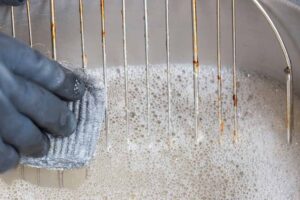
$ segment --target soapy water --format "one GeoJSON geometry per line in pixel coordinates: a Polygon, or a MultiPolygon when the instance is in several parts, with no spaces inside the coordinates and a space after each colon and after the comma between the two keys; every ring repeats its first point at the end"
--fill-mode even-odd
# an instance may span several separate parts
{"type": "MultiPolygon", "coordinates": [[[[124,67],[108,67],[108,100],[109,132],[108,137],[109,153],[107,149],[105,131],[102,130],[96,158],[92,162],[89,168],[87,179],[76,189],[40,187],[22,180],[14,181],[10,186],[0,180],[0,189],[1,199],[300,199],[300,148],[298,144],[300,125],[299,98],[295,96],[295,132],[293,144],[287,146],[285,130],[285,93],[284,86],[269,78],[254,73],[238,72],[238,123],[239,139],[237,144],[233,144],[233,113],[232,90],[232,76],[230,68],[224,68],[222,72],[223,78],[223,113],[225,126],[221,144],[217,111],[217,71],[215,66],[201,66],[199,81],[199,137],[197,142],[195,137],[194,122],[193,69],[191,65],[171,65],[171,131],[168,135],[168,106],[167,73],[165,64],[150,66],[150,110],[149,114],[150,126],[150,135],[147,135],[147,112],[145,70],[145,66],[130,66],[128,73],[128,94],[129,132],[126,134],[125,108],[124,67]]],[[[65,178],[66,184],[75,180],[76,176],[65,178]]],[[[98,70],[94,72],[102,77],[102,70],[98,70]]],[[[46,176],[44,182],[48,182],[46,176]]]]}

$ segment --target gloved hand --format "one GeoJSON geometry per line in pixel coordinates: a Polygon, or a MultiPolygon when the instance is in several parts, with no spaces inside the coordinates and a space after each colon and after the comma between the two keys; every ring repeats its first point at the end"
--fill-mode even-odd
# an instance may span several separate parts
{"type": "Polygon", "coordinates": [[[27,0],[0,0],[0,6],[1,4],[8,5],[17,6],[23,4],[25,4],[23,3],[27,0]]]}
{"type": "Polygon", "coordinates": [[[70,71],[64,68],[58,63],[45,57],[40,53],[15,40],[12,38],[0,33],[0,173],[5,171],[17,165],[19,160],[20,154],[33,157],[37,157],[45,155],[48,151],[49,147],[49,140],[45,133],[46,132],[58,137],[63,137],[68,136],[76,129],[76,120],[72,112],[68,109],[67,103],[62,100],[74,101],[79,99],[83,96],[85,89],[84,83],[75,75],[70,71]]]}

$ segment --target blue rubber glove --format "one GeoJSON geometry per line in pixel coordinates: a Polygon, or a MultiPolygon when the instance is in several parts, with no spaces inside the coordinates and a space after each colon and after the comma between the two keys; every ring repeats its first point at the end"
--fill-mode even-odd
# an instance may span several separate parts
{"type": "Polygon", "coordinates": [[[0,4],[7,5],[17,6],[20,5],[24,4],[26,0],[0,0],[0,4]]]}
{"type": "Polygon", "coordinates": [[[18,164],[20,155],[35,157],[39,157],[47,154],[49,147],[49,140],[45,132],[49,133],[57,137],[63,137],[68,136],[73,133],[76,128],[76,120],[74,114],[68,109],[66,101],[73,101],[78,100],[83,96],[85,89],[85,85],[78,77],[55,61],[48,59],[40,53],[32,49],[10,37],[0,33],[0,173],[12,168],[18,164]]]}

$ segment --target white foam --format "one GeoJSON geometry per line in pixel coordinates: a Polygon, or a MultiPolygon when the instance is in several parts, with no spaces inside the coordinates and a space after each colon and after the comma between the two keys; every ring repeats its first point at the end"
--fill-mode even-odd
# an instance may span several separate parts
{"type": "Polygon", "coordinates": [[[232,77],[230,68],[223,70],[224,90],[223,104],[225,123],[225,129],[222,146],[219,142],[219,131],[217,113],[217,75],[215,66],[201,66],[199,88],[200,99],[199,106],[199,144],[195,143],[193,109],[194,111],[192,65],[171,65],[172,111],[172,147],[168,149],[168,141],[167,124],[168,120],[167,82],[166,66],[150,66],[150,136],[146,134],[147,107],[146,100],[145,66],[129,66],[129,133],[127,137],[125,123],[124,74],[123,67],[112,67],[108,69],[109,127],[110,152],[106,153],[105,138],[101,138],[97,157],[91,166],[88,179],[76,190],[40,188],[20,181],[15,182],[13,186],[9,187],[0,182],[0,194],[9,199],[24,198],[24,193],[28,194],[27,199],[32,199],[46,196],[50,199],[54,198],[59,199],[65,198],[74,199],[99,199],[100,197],[110,199],[260,199],[300,199],[300,152],[299,143],[300,118],[299,99],[295,97],[295,131],[294,142],[290,147],[286,143],[286,139],[284,122],[285,118],[285,96],[284,87],[277,82],[265,77],[240,71],[238,75],[239,119],[239,132],[240,138],[236,146],[232,142],[232,124],[233,120],[232,91],[232,77]]]}

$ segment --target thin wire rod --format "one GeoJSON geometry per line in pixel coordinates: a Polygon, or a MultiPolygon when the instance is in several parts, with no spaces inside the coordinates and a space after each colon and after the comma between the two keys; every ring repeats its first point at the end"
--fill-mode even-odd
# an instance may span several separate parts
{"type": "Polygon", "coordinates": [[[280,33],[279,32],[273,21],[265,9],[262,5],[258,0],[253,0],[254,3],[257,7],[262,13],[267,20],[272,29],[275,34],[278,41],[283,52],[285,58],[286,64],[287,65],[285,69],[286,77],[286,122],[287,142],[290,144],[292,142],[292,138],[293,120],[294,122],[293,115],[293,73],[291,60],[288,51],[280,33]]]}
{"type": "Polygon", "coordinates": [[[171,96],[170,73],[170,38],[169,21],[169,0],[165,0],[166,26],[166,46],[167,64],[167,81],[168,99],[168,145],[170,146],[172,142],[171,133],[171,96]]]}
{"type": "Polygon", "coordinates": [[[198,40],[197,17],[197,0],[192,0],[192,15],[193,35],[193,67],[194,87],[194,104],[195,126],[195,138],[198,143],[198,141],[198,98],[199,94],[198,87],[198,78],[199,68],[198,49],[198,40]]]}
{"type": "MultiPolygon", "coordinates": [[[[55,12],[55,4],[54,0],[50,0],[50,7],[51,23],[50,21],[51,27],[50,25],[51,30],[51,34],[52,50],[52,56],[53,60],[57,60],[57,56],[56,39],[56,29],[55,12]]],[[[57,173],[59,186],[60,188],[64,187],[64,178],[63,180],[64,172],[62,171],[58,171],[57,173]]]]}
{"type": "Polygon", "coordinates": [[[126,130],[127,144],[128,146],[129,138],[129,114],[128,95],[128,69],[127,50],[127,44],[126,25],[126,4],[125,0],[122,0],[122,19],[123,37],[123,47],[124,65],[124,69],[125,87],[125,107],[126,117],[126,130]]]}
{"type": "MultiPolygon", "coordinates": [[[[28,25],[29,37],[29,44],[32,49],[32,33],[31,24],[30,7],[30,0],[27,0],[26,3],[26,9],[28,25]]],[[[20,171],[21,177],[24,181],[25,179],[25,169],[24,165],[21,165],[20,171]]],[[[12,33],[14,36],[15,38],[15,30],[16,29],[12,28],[12,33]]],[[[12,22],[14,22],[14,17],[12,17],[12,18],[12,22]]],[[[12,16],[14,15],[13,9],[12,11],[12,16]]],[[[11,26],[14,26],[14,23],[11,24],[13,25],[11,26]]]]}
{"type": "Polygon", "coordinates": [[[30,4],[30,0],[27,0],[26,3],[27,19],[28,24],[29,40],[30,47],[33,47],[32,31],[31,17],[30,4]]]}
{"type": "MultiPolygon", "coordinates": [[[[33,43],[32,30],[31,13],[31,9],[30,4],[31,4],[30,0],[27,0],[26,3],[27,20],[28,24],[29,41],[29,44],[31,48],[33,47],[33,43]]],[[[40,183],[40,170],[38,167],[36,170],[36,179],[38,186],[40,183]]],[[[24,172],[23,173],[24,175],[24,172]]]]}
{"type": "Polygon", "coordinates": [[[85,43],[84,32],[84,28],[83,11],[83,1],[81,0],[79,0],[79,7],[80,23],[80,27],[81,43],[82,60],[82,67],[84,70],[87,66],[87,56],[85,52],[85,43]]]}
{"type": "MultiPolygon", "coordinates": [[[[106,53],[106,39],[105,20],[105,4],[104,0],[100,0],[101,18],[101,32],[102,46],[103,64],[103,76],[105,91],[107,91],[107,72],[106,53]]],[[[108,99],[107,94],[105,97],[105,104],[106,108],[105,115],[105,121],[106,129],[105,133],[106,137],[106,146],[108,152],[110,149],[109,138],[108,134],[109,130],[108,111],[109,113],[108,99]]]]}
{"type": "Polygon", "coordinates": [[[235,0],[232,0],[232,29],[233,55],[233,98],[234,116],[234,122],[233,139],[234,143],[236,143],[238,139],[238,115],[238,105],[237,86],[237,80],[236,61],[236,4],[235,0]]]}
{"type": "MultiPolygon", "coordinates": [[[[14,8],[15,7],[11,6],[11,33],[13,38],[17,37],[16,36],[15,27],[15,21],[14,8]]],[[[20,174],[22,179],[24,179],[25,176],[24,173],[25,170],[23,164],[20,168],[20,174]]]]}
{"type": "Polygon", "coordinates": [[[223,110],[222,99],[222,72],[221,53],[221,29],[220,24],[221,26],[220,15],[220,0],[217,0],[217,57],[218,73],[217,77],[218,83],[218,116],[220,132],[220,141],[224,131],[223,110]]]}
{"type": "Polygon", "coordinates": [[[50,6],[51,22],[51,34],[52,50],[52,58],[55,60],[57,60],[57,56],[56,43],[56,31],[55,14],[55,4],[54,0],[50,0],[50,6]]]}
{"type": "MultiPolygon", "coordinates": [[[[17,37],[16,36],[15,25],[15,19],[14,8],[15,7],[11,6],[11,33],[13,38],[17,37]]],[[[25,178],[25,169],[23,165],[21,165],[20,168],[20,174],[22,179],[24,180],[25,178]]]]}
{"type": "Polygon", "coordinates": [[[12,35],[15,39],[16,35],[15,26],[15,21],[14,8],[15,7],[11,6],[11,25],[12,31],[11,29],[12,33],[12,35]]]}
{"type": "Polygon", "coordinates": [[[150,103],[149,99],[150,93],[149,76],[149,40],[148,23],[148,1],[146,0],[144,0],[144,19],[145,23],[144,23],[145,41],[145,56],[146,74],[146,95],[147,113],[147,135],[150,136],[150,103]]]}
{"type": "MultiPolygon", "coordinates": [[[[83,1],[81,0],[79,0],[79,9],[80,25],[80,29],[81,43],[82,65],[82,69],[86,69],[87,67],[87,55],[85,51],[85,45],[84,28],[84,22],[83,18],[84,8],[83,1]]],[[[89,170],[88,166],[85,170],[85,178],[87,179],[89,174],[89,170]]]]}

